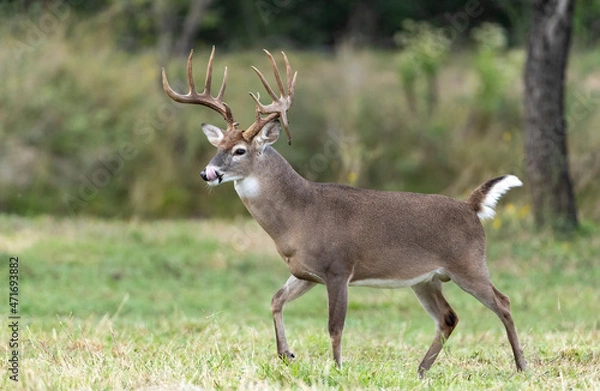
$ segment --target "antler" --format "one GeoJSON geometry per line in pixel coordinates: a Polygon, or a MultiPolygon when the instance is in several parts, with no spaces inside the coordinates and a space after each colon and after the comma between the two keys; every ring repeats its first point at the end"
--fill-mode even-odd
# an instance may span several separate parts
{"type": "Polygon", "coordinates": [[[234,119],[230,108],[222,99],[226,88],[227,72],[227,67],[225,67],[222,85],[217,96],[213,97],[211,93],[212,67],[215,50],[213,45],[211,52],[207,68],[204,90],[201,94],[196,91],[192,73],[192,64],[193,50],[190,51],[187,63],[187,77],[189,89],[188,93],[184,95],[176,92],[169,85],[164,66],[162,69],[162,78],[163,88],[168,95],[174,100],[181,103],[199,104],[208,107],[221,114],[227,123],[227,130],[234,130],[239,125],[234,119]]]}
{"type": "Polygon", "coordinates": [[[251,96],[256,103],[256,119],[252,125],[243,132],[243,137],[248,141],[252,139],[267,123],[280,117],[288,138],[288,144],[291,144],[291,138],[288,126],[286,111],[290,108],[293,102],[297,73],[296,71],[292,78],[292,71],[287,56],[282,52],[286,67],[287,85],[287,91],[285,90],[274,58],[268,50],[264,50],[270,60],[280,93],[279,98],[275,93],[268,83],[263,75],[256,67],[252,66],[252,68],[257,74],[268,93],[273,100],[272,104],[266,105],[260,104],[260,94],[255,95],[250,93],[251,96]],[[263,118],[262,115],[268,115],[263,118]]]}

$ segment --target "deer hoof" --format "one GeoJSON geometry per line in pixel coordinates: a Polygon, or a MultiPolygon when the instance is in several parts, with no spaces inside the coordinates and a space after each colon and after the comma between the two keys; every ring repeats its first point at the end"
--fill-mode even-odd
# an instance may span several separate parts
{"type": "Polygon", "coordinates": [[[289,351],[285,351],[287,352],[280,353],[279,356],[284,362],[290,362],[294,360],[295,359],[295,355],[291,352],[289,351]]]}

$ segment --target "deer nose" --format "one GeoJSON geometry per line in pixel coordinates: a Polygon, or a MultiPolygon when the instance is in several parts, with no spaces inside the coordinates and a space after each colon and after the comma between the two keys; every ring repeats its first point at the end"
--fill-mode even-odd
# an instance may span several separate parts
{"type": "Polygon", "coordinates": [[[211,182],[215,180],[220,177],[215,168],[211,166],[207,166],[200,174],[203,180],[208,181],[206,182],[211,182]]]}

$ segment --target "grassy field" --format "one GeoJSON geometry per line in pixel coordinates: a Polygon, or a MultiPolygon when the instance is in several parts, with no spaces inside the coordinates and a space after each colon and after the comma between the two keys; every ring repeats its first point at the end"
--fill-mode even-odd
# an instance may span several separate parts
{"type": "Polygon", "coordinates": [[[565,243],[531,229],[528,209],[505,202],[496,219],[487,225],[489,265],[494,284],[511,298],[514,317],[531,370],[517,374],[503,327],[495,315],[451,283],[446,285],[446,296],[462,320],[425,380],[417,379],[417,365],[432,339],[435,327],[409,290],[352,289],[344,338],[345,367],[341,370],[334,368],[327,332],[327,310],[324,287],[318,287],[287,307],[286,320],[289,342],[298,359],[289,365],[277,359],[269,305],[272,294],[284,283],[289,273],[276,254],[269,238],[251,221],[111,221],[92,219],[25,218],[0,214],[0,245],[2,293],[0,344],[3,368],[11,356],[8,294],[9,258],[19,258],[19,382],[10,381],[10,371],[2,370],[0,390],[77,390],[318,389],[432,389],[539,390],[600,389],[600,332],[598,294],[600,275],[600,226],[586,223],[578,236],[565,243]]]}

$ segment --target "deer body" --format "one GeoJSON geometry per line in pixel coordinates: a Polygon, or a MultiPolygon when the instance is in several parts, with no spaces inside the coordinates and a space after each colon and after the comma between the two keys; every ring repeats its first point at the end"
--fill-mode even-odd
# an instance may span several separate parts
{"type": "MultiPolygon", "coordinates": [[[[505,327],[518,370],[526,369],[510,310],[509,299],[492,285],[485,261],[485,232],[479,219],[493,216],[493,208],[501,195],[510,188],[522,184],[517,178],[511,175],[493,179],[478,187],[465,202],[444,196],[360,189],[337,184],[317,183],[306,180],[271,146],[279,137],[280,125],[276,118],[281,118],[287,132],[287,120],[283,115],[272,116],[292,104],[295,81],[286,58],[287,74],[287,94],[279,77],[274,59],[270,56],[281,94],[279,99],[256,69],[274,103],[268,106],[261,106],[257,97],[257,120],[247,131],[238,131],[228,106],[221,101],[225,80],[216,101],[210,94],[211,53],[206,86],[197,103],[219,108],[228,123],[226,131],[212,125],[203,124],[203,130],[210,142],[217,147],[217,153],[202,172],[202,177],[212,186],[231,181],[240,198],[250,213],[274,241],[278,251],[293,274],[274,296],[271,305],[274,321],[278,355],[290,359],[295,358],[288,347],[283,324],[283,309],[286,303],[299,297],[319,283],[326,285],[329,308],[329,330],[334,358],[338,366],[342,365],[341,340],[348,303],[348,287],[352,285],[386,288],[411,287],[420,302],[436,323],[436,334],[428,351],[419,366],[420,377],[430,368],[458,321],[458,317],[442,295],[442,283],[452,280],[498,315],[505,327]],[[261,115],[267,115],[272,119],[261,121],[261,115]]],[[[165,90],[176,100],[188,102],[193,93],[183,96],[171,91],[164,76],[165,90]]],[[[188,61],[188,80],[192,92],[191,55],[188,61]]]]}
{"type": "Polygon", "coordinates": [[[278,250],[296,277],[320,283],[327,282],[327,274],[332,272],[348,274],[350,285],[380,286],[400,284],[410,286],[422,276],[438,269],[440,275],[450,272],[453,267],[466,269],[461,262],[467,258],[465,252],[473,251],[483,258],[485,247],[485,235],[482,226],[473,209],[468,204],[444,196],[370,190],[335,184],[310,182],[301,177],[272,147],[264,150],[259,171],[270,174],[250,178],[252,190],[247,191],[246,179],[236,181],[235,186],[241,199],[253,217],[273,239],[278,250]],[[441,226],[448,228],[443,230],[431,228],[441,226]],[[454,260],[454,265],[447,264],[448,259],[454,260]]]}

